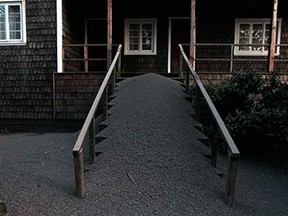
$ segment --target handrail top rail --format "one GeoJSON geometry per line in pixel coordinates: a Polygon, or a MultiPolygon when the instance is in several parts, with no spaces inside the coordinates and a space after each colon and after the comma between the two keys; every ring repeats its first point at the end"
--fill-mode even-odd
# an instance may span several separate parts
{"type": "MultiPolygon", "coordinates": [[[[61,46],[66,47],[73,47],[88,46],[107,46],[107,44],[105,43],[98,43],[100,44],[96,43],[98,44],[92,43],[86,43],[88,44],[83,43],[77,44],[79,43],[70,43],[68,44],[64,44],[61,46]]],[[[116,46],[120,47],[118,46],[122,44],[120,44],[112,44],[112,46],[116,46]]]]}
{"type": "Polygon", "coordinates": [[[225,139],[225,141],[227,144],[232,155],[231,156],[235,157],[239,157],[240,155],[240,153],[230,134],[225,125],[215,106],[205,88],[198,76],[196,72],[194,70],[192,65],[188,59],[185,53],[181,44],[178,44],[180,51],[194,78],[206,101],[219,128],[225,139]]]}
{"type": "Polygon", "coordinates": [[[82,147],[84,139],[86,135],[93,117],[100,102],[102,96],[110,78],[120,54],[122,48],[122,44],[121,43],[118,47],[117,52],[113,60],[105,77],[94,100],[92,105],[86,118],[82,128],[79,135],[73,148],[73,154],[75,154],[81,151],[82,151],[82,147]]]}

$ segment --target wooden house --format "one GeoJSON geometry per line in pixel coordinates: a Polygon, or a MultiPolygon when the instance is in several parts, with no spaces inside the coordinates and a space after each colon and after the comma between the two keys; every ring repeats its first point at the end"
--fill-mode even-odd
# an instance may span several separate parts
{"type": "Polygon", "coordinates": [[[177,74],[179,70],[179,55],[178,44],[182,44],[196,71],[205,82],[218,82],[238,71],[253,71],[261,74],[278,73],[283,79],[287,79],[288,59],[288,0],[180,0],[176,1],[156,0],[0,0],[0,119],[5,120],[9,119],[24,120],[30,119],[39,120],[84,119],[118,45],[123,44],[121,60],[121,74],[130,76],[142,73],[177,74]]]}

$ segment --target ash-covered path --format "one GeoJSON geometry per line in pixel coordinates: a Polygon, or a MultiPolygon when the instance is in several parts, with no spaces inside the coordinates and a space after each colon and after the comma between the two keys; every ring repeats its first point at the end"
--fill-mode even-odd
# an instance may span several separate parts
{"type": "Polygon", "coordinates": [[[97,151],[103,152],[97,158],[95,163],[87,167],[85,178],[86,194],[84,199],[78,199],[73,196],[73,166],[72,149],[78,133],[64,134],[46,134],[30,136],[23,134],[0,136],[0,198],[5,199],[11,216],[31,215],[92,216],[99,215],[144,216],[157,215],[168,216],[172,215],[197,216],[207,215],[216,216],[225,215],[238,216],[287,215],[287,201],[288,187],[286,183],[287,175],[283,169],[277,171],[269,169],[265,166],[245,161],[240,162],[235,206],[231,208],[224,204],[223,200],[225,180],[216,174],[220,171],[226,172],[225,161],[221,159],[218,169],[211,167],[208,159],[203,156],[209,150],[198,140],[204,137],[194,126],[196,122],[191,116],[193,109],[191,103],[186,100],[182,87],[176,81],[154,74],[148,74],[128,79],[119,83],[113,102],[115,104],[109,111],[111,115],[107,120],[108,127],[99,134],[108,137],[96,146],[97,151]]]}

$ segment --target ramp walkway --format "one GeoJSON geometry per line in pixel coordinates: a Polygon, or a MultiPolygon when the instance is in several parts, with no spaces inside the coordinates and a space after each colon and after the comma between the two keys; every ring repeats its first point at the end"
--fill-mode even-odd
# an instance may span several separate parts
{"type": "MultiPolygon", "coordinates": [[[[239,181],[242,183],[237,194],[237,201],[233,207],[227,206],[223,201],[225,181],[219,174],[226,169],[225,164],[220,161],[217,169],[212,167],[209,160],[204,156],[209,152],[206,146],[200,141],[206,138],[196,127],[198,123],[192,117],[194,112],[191,104],[185,97],[184,89],[177,81],[155,74],[148,74],[122,80],[116,88],[115,98],[111,101],[114,105],[109,111],[110,117],[103,123],[108,126],[98,134],[107,138],[96,145],[96,151],[101,152],[94,163],[86,167],[85,178],[86,193],[84,199],[78,199],[73,196],[73,159],[71,150],[79,133],[39,134],[16,134],[0,136],[0,198],[5,200],[10,215],[33,215],[90,216],[101,215],[141,216],[160,215],[164,216],[173,215],[204,215],[234,215],[284,215],[288,212],[287,205],[287,197],[288,187],[274,188],[270,192],[268,187],[263,186],[270,195],[264,197],[259,184],[256,193],[252,189],[257,180],[250,179],[247,173],[259,176],[263,175],[240,165],[239,181]]],[[[284,183],[286,176],[279,175],[272,180],[278,184],[284,183]]]]}

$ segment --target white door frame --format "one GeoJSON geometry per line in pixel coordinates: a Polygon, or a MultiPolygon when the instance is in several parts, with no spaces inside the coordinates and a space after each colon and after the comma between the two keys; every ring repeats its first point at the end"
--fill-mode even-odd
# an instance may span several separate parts
{"type": "Polygon", "coordinates": [[[63,72],[63,47],[62,49],[63,43],[63,26],[62,21],[63,23],[62,12],[62,8],[63,8],[62,4],[62,0],[57,0],[56,5],[57,23],[57,72],[59,73],[63,72]]]}
{"type": "Polygon", "coordinates": [[[172,35],[172,20],[186,20],[191,18],[189,17],[168,17],[168,55],[167,59],[168,57],[167,68],[167,73],[171,73],[171,51],[172,35]]]}

